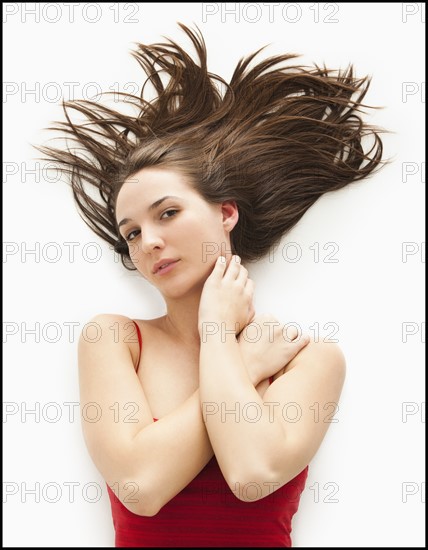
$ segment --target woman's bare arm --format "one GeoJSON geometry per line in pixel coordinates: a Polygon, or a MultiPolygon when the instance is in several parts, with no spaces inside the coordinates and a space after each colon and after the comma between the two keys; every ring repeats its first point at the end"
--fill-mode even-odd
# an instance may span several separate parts
{"type": "Polygon", "coordinates": [[[230,488],[239,499],[253,501],[266,496],[298,475],[310,461],[319,447],[329,426],[325,419],[325,412],[321,421],[316,415],[316,404],[322,412],[328,405],[334,406],[338,402],[345,376],[345,360],[338,345],[311,342],[290,362],[286,373],[278,377],[261,398],[255,390],[246,371],[237,342],[233,334],[225,335],[215,334],[201,342],[200,363],[200,391],[203,416],[212,445],[222,472],[230,488]],[[250,486],[257,489],[249,494],[246,489],[250,486]]]}
{"type": "Polygon", "coordinates": [[[84,438],[93,461],[105,480],[128,509],[139,515],[152,516],[196,477],[214,454],[201,415],[199,389],[174,411],[155,422],[143,390],[134,368],[129,344],[125,341],[130,332],[125,328],[130,322],[129,318],[115,315],[99,315],[94,318],[81,336],[78,347],[80,396],[84,438]]]}
{"type": "MultiPolygon", "coordinates": [[[[132,347],[128,343],[130,318],[117,315],[100,315],[92,319],[79,342],[79,373],[83,432],[89,452],[100,473],[126,507],[136,514],[150,516],[155,514],[195,478],[214,454],[202,416],[199,390],[172,412],[155,423],[132,361],[132,347]]],[[[257,386],[261,381],[260,366],[252,360],[251,354],[246,353],[243,357],[246,370],[253,385],[257,386]]]]}

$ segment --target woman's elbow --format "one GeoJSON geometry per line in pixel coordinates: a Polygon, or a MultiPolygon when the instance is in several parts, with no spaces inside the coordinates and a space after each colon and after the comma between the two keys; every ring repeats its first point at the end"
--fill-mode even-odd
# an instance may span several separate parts
{"type": "Polygon", "coordinates": [[[142,485],[133,481],[124,481],[118,485],[122,488],[122,494],[117,495],[122,504],[131,512],[139,516],[152,517],[158,514],[163,505],[156,494],[147,487],[142,488],[142,485]]]}
{"type": "Polygon", "coordinates": [[[271,494],[280,487],[277,476],[274,475],[270,472],[262,472],[258,471],[247,475],[243,472],[241,472],[236,476],[228,476],[226,480],[229,488],[236,498],[243,502],[254,502],[263,498],[271,494]]]}

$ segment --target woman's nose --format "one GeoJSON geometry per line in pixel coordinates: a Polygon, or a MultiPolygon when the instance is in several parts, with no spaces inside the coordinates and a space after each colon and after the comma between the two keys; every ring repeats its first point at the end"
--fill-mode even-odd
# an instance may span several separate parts
{"type": "Polygon", "coordinates": [[[146,253],[150,253],[154,248],[158,248],[163,246],[163,241],[160,235],[154,232],[149,232],[145,231],[147,232],[141,237],[141,241],[142,251],[146,253]]]}

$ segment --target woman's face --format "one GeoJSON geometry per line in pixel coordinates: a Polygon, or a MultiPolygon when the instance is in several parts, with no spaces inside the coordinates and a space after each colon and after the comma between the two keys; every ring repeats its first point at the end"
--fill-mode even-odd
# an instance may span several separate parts
{"type": "Polygon", "coordinates": [[[235,201],[228,201],[213,205],[206,202],[186,181],[186,177],[178,171],[157,167],[143,168],[134,176],[125,181],[118,195],[116,205],[116,217],[120,233],[128,244],[131,259],[139,272],[166,296],[176,297],[182,296],[196,287],[202,287],[218,256],[222,254],[229,258],[231,254],[229,234],[238,221],[238,211],[235,201]],[[165,259],[179,260],[169,271],[153,273],[155,263],[165,259]]]}

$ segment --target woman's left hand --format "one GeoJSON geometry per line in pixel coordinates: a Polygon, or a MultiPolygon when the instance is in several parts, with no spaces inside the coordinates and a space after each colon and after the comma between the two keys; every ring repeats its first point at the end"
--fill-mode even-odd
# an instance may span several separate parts
{"type": "Polygon", "coordinates": [[[289,326],[284,333],[285,325],[269,314],[257,315],[241,333],[238,338],[242,357],[247,368],[248,373],[253,384],[257,385],[261,381],[274,375],[282,369],[310,342],[310,338],[300,333],[294,325],[289,326]]]}
{"type": "Polygon", "coordinates": [[[254,282],[249,278],[247,269],[242,266],[237,256],[232,256],[228,264],[217,259],[212,272],[205,282],[201,296],[198,314],[198,327],[201,337],[204,323],[217,325],[228,330],[235,330],[235,335],[240,333],[254,317],[253,295],[254,291],[254,282]]]}

